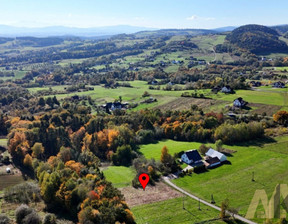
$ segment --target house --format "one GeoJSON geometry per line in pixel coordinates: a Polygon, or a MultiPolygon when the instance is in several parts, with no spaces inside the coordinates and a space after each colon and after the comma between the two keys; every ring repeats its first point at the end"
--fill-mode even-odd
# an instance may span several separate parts
{"type": "Polygon", "coordinates": [[[103,105],[102,104],[102,108],[104,108],[108,114],[111,111],[113,111],[117,109],[121,110],[122,109],[127,109],[127,106],[130,104],[126,103],[123,103],[123,104],[119,102],[111,102],[107,103],[103,105]]]}
{"type": "Polygon", "coordinates": [[[202,158],[199,153],[198,150],[188,150],[190,151],[186,151],[181,157],[181,161],[193,167],[203,166],[205,164],[202,162],[202,158]]]}
{"type": "Polygon", "coordinates": [[[272,87],[277,88],[285,88],[285,83],[284,83],[280,81],[274,83],[273,82],[272,87]]]}
{"type": "Polygon", "coordinates": [[[204,154],[206,155],[208,159],[211,158],[216,158],[214,157],[219,158],[217,159],[221,162],[223,162],[227,160],[227,158],[224,154],[217,151],[211,148],[204,154]]]}
{"type": "Polygon", "coordinates": [[[221,90],[221,92],[226,93],[232,93],[233,91],[230,86],[226,85],[228,86],[224,86],[221,90]]]}
{"type": "Polygon", "coordinates": [[[233,106],[241,108],[242,107],[246,106],[248,103],[249,102],[244,101],[243,98],[239,97],[240,98],[235,99],[233,103],[233,106]]]}
{"type": "Polygon", "coordinates": [[[153,85],[157,85],[158,83],[158,81],[156,80],[154,80],[150,83],[153,85]]]}
{"type": "Polygon", "coordinates": [[[221,87],[213,87],[211,90],[211,92],[216,94],[217,93],[221,90],[221,87]]]}
{"type": "Polygon", "coordinates": [[[250,84],[252,87],[260,87],[262,85],[261,82],[257,81],[251,81],[250,84]]]}

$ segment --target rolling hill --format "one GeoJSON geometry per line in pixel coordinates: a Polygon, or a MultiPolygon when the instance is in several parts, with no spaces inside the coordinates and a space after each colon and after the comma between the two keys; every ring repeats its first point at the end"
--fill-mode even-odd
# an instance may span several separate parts
{"type": "Polygon", "coordinates": [[[278,52],[284,52],[288,51],[288,47],[286,43],[279,39],[280,34],[275,30],[265,26],[257,25],[246,25],[238,28],[234,30],[228,35],[227,34],[226,40],[232,44],[240,48],[248,50],[253,53],[278,52]]]}

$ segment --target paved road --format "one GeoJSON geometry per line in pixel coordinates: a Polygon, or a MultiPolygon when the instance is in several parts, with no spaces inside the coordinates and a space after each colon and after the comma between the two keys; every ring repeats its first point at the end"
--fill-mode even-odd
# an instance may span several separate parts
{"type": "MultiPolygon", "coordinates": [[[[200,199],[194,195],[191,194],[187,192],[181,188],[172,183],[168,177],[163,177],[163,180],[168,184],[182,193],[196,200],[201,202],[202,203],[219,211],[221,211],[220,207],[214,205],[208,202],[201,199],[200,199]]],[[[256,223],[251,221],[243,217],[238,215],[234,215],[235,218],[246,223],[251,224],[258,224],[256,223]]]]}

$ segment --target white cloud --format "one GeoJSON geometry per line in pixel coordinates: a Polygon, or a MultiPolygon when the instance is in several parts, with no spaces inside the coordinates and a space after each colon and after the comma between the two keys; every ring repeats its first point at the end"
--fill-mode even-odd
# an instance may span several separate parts
{"type": "Polygon", "coordinates": [[[190,16],[192,17],[187,17],[186,20],[190,20],[191,21],[195,20],[210,21],[215,20],[215,18],[211,17],[202,17],[195,15],[190,16]]]}
{"type": "Polygon", "coordinates": [[[196,15],[192,15],[192,16],[185,19],[189,20],[197,20],[199,17],[196,15]]]}

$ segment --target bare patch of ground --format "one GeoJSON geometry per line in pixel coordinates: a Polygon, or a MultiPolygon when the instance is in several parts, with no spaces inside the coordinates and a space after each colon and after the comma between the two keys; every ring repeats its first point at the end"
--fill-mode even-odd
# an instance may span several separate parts
{"type": "Polygon", "coordinates": [[[253,113],[259,114],[261,115],[265,112],[267,116],[271,116],[275,113],[281,109],[281,106],[271,105],[262,104],[252,103],[248,103],[249,107],[255,107],[258,109],[253,110],[253,113]]]}
{"type": "Polygon", "coordinates": [[[146,186],[145,191],[141,188],[136,189],[131,186],[119,189],[125,197],[125,200],[130,207],[137,206],[135,205],[147,204],[155,202],[157,202],[182,196],[183,195],[179,192],[173,189],[167,185],[162,182],[158,182],[155,186],[146,186]]]}
{"type": "Polygon", "coordinates": [[[191,105],[196,105],[201,108],[207,108],[219,103],[219,101],[217,102],[213,99],[202,99],[186,97],[181,97],[166,104],[160,105],[156,107],[162,110],[184,110],[191,109],[191,105]]]}

